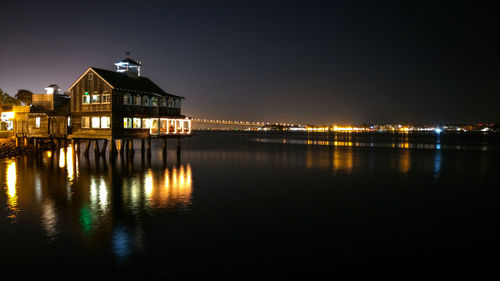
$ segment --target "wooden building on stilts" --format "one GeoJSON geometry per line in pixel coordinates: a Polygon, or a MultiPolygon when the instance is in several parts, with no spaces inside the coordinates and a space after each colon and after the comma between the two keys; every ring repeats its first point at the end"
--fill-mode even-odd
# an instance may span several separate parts
{"type": "MultiPolygon", "coordinates": [[[[84,153],[88,154],[91,150],[98,154],[102,154],[108,149],[111,154],[126,151],[134,152],[133,139],[141,139],[141,151],[151,153],[151,139],[160,138],[164,140],[163,149],[166,154],[167,138],[177,138],[177,149],[180,153],[180,138],[191,135],[191,118],[181,114],[181,106],[183,97],[168,93],[146,77],[140,75],[141,64],[127,57],[120,61],[115,63],[117,70],[113,71],[92,67],[88,68],[71,86],[63,96],[65,101],[61,104],[56,101],[53,92],[52,107],[35,105],[35,98],[33,104],[24,115],[20,114],[17,122],[16,136],[35,143],[37,139],[52,138],[70,139],[77,152],[83,148],[84,153]]],[[[43,98],[39,97],[41,103],[43,98]]]]}

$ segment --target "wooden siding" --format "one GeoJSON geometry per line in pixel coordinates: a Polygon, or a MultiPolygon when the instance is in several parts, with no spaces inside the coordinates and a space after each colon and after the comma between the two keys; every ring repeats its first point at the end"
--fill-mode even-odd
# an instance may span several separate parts
{"type": "Polygon", "coordinates": [[[69,133],[67,123],[67,117],[63,116],[49,116],[44,113],[17,113],[16,116],[16,120],[14,126],[14,132],[16,136],[21,137],[29,137],[27,138],[38,137],[48,138],[51,137],[62,138],[66,137],[69,133]],[[40,127],[36,128],[36,119],[40,117],[40,127]]]}
{"type": "Polygon", "coordinates": [[[181,114],[181,108],[171,107],[155,107],[136,105],[127,105],[123,104],[123,98],[125,94],[129,93],[132,97],[137,94],[143,96],[148,95],[150,99],[155,96],[144,92],[130,91],[113,89],[92,70],[90,70],[71,88],[71,124],[72,122],[70,138],[108,139],[115,138],[141,138],[149,136],[149,129],[123,129],[123,118],[151,118],[160,117],[177,116],[181,114]],[[92,128],[82,128],[82,118],[87,117],[101,117],[104,116],[110,116],[110,129],[92,128]],[[110,93],[110,103],[95,103],[83,104],[83,96],[86,91],[91,96],[95,91],[102,95],[105,91],[110,93]],[[90,74],[93,74],[92,80],[88,78],[90,74]]]}

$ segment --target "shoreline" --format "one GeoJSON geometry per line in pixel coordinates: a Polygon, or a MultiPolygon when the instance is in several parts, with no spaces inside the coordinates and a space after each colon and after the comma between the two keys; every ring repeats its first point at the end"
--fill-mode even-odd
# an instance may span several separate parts
{"type": "Polygon", "coordinates": [[[6,142],[2,142],[0,146],[0,160],[9,159],[9,158],[13,158],[30,153],[32,152],[32,148],[28,146],[17,146],[16,148],[14,141],[10,141],[6,142]]]}

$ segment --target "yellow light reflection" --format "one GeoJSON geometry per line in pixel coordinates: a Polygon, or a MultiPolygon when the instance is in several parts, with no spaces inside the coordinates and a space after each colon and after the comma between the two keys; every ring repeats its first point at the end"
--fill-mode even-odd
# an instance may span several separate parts
{"type": "Polygon", "coordinates": [[[74,170],[73,153],[73,149],[71,146],[66,149],[68,149],[66,155],[66,160],[67,166],[66,164],[67,171],[67,175],[69,183],[72,184],[74,177],[74,170]]]}
{"type": "Polygon", "coordinates": [[[407,173],[410,169],[410,152],[407,150],[405,150],[401,152],[399,160],[399,169],[401,173],[407,173]]]}
{"type": "Polygon", "coordinates": [[[150,170],[147,171],[144,182],[144,188],[145,196],[150,200],[153,192],[153,178],[152,171],[150,170]]]}
{"type": "Polygon", "coordinates": [[[9,164],[8,165],[6,174],[7,184],[7,188],[8,202],[7,200],[8,207],[11,211],[12,213],[7,217],[14,219],[17,217],[18,207],[18,199],[16,187],[17,179],[17,175],[16,164],[14,161],[9,164]]]}
{"type": "Polygon", "coordinates": [[[60,148],[59,155],[59,166],[60,168],[64,168],[65,166],[65,153],[64,148],[60,148]]]}
{"type": "Polygon", "coordinates": [[[351,173],[353,169],[354,157],[353,153],[351,149],[347,150],[341,150],[335,149],[333,155],[333,167],[334,173],[341,171],[347,173],[351,173]]]}
{"type": "Polygon", "coordinates": [[[158,190],[153,198],[153,203],[161,207],[177,207],[186,208],[190,205],[192,194],[192,172],[191,167],[188,163],[186,166],[182,165],[178,168],[166,169],[164,173],[163,180],[162,188],[158,190]]]}

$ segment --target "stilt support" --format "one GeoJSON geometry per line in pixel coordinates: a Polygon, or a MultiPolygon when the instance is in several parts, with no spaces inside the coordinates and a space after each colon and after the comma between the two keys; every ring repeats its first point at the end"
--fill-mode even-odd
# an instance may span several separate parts
{"type": "Polygon", "coordinates": [[[147,156],[151,156],[151,136],[149,136],[147,140],[147,147],[146,145],[147,152],[147,156]]]}
{"type": "Polygon", "coordinates": [[[118,153],[115,140],[111,140],[110,143],[110,155],[114,156],[115,155],[118,153]]]}
{"type": "Polygon", "coordinates": [[[84,155],[87,156],[89,155],[91,143],[93,141],[90,139],[88,139],[87,142],[84,152],[84,155]]]}
{"type": "Polygon", "coordinates": [[[105,155],[106,150],[107,148],[108,140],[106,139],[104,140],[103,141],[103,145],[101,149],[101,155],[105,155]]]}
{"type": "Polygon", "coordinates": [[[167,138],[162,139],[164,140],[163,145],[163,154],[166,155],[167,153],[167,138]]]}
{"type": "Polygon", "coordinates": [[[94,153],[97,155],[101,154],[100,153],[99,146],[99,140],[94,140],[94,153]]]}

